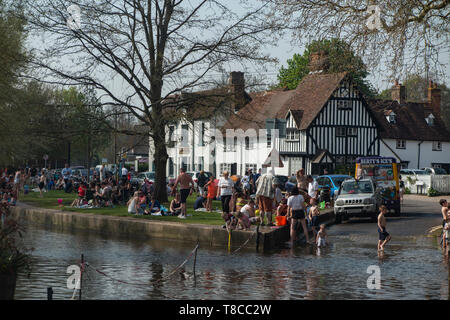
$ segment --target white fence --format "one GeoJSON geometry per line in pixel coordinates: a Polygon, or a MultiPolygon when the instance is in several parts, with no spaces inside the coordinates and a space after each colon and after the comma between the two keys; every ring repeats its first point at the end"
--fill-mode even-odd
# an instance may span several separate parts
{"type": "Polygon", "coordinates": [[[410,192],[415,194],[420,193],[426,194],[429,188],[431,187],[438,192],[446,194],[450,194],[450,175],[402,175],[402,179],[405,183],[405,187],[409,188],[412,191],[410,192]],[[408,177],[410,177],[412,181],[409,181],[408,177]],[[412,184],[409,182],[413,182],[412,184]]]}

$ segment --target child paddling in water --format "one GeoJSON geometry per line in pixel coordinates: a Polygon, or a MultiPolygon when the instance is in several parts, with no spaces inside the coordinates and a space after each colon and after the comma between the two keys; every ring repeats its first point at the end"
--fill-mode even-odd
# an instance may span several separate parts
{"type": "Polygon", "coordinates": [[[378,217],[378,230],[379,236],[378,247],[378,251],[383,251],[386,244],[387,243],[391,240],[391,236],[389,234],[386,230],[386,220],[385,215],[387,212],[387,208],[385,205],[381,205],[383,206],[380,206],[380,213],[378,217]]]}
{"type": "Polygon", "coordinates": [[[319,231],[317,232],[316,243],[319,248],[321,247],[325,247],[327,244],[328,236],[325,230],[325,224],[321,224],[320,227],[319,231]]]}

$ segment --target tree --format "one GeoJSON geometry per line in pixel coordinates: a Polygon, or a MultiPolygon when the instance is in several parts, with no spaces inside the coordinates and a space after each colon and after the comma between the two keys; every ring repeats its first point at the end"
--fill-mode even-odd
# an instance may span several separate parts
{"type": "Polygon", "coordinates": [[[329,67],[328,72],[333,73],[348,71],[359,87],[363,94],[369,96],[373,96],[375,92],[371,85],[365,79],[369,74],[361,58],[354,53],[349,44],[342,40],[337,39],[312,41],[307,47],[302,55],[294,54],[293,58],[287,61],[288,65],[287,68],[281,67],[278,75],[279,87],[286,87],[289,89],[295,89],[299,83],[309,72],[308,65],[311,52],[323,51],[328,55],[329,63],[329,67]]]}
{"type": "Polygon", "coordinates": [[[446,0],[403,0],[381,1],[371,0],[367,1],[353,0],[266,0],[272,7],[272,13],[270,17],[274,22],[285,26],[286,30],[293,30],[293,35],[302,43],[308,42],[314,39],[341,38],[351,44],[357,54],[364,57],[370,69],[381,66],[381,62],[386,62],[390,72],[392,80],[414,69],[422,74],[426,72],[438,72],[443,76],[445,71],[438,59],[440,50],[448,48],[449,23],[448,25],[450,1],[446,0]]]}
{"type": "MultiPolygon", "coordinates": [[[[403,83],[406,89],[407,97],[407,101],[416,102],[423,102],[427,101],[429,84],[427,78],[419,74],[412,74],[407,76],[405,81],[403,83]]],[[[446,84],[441,84],[437,87],[441,89],[441,113],[442,119],[448,130],[450,131],[450,88],[447,87],[446,84]]],[[[386,100],[391,100],[391,89],[386,89],[378,94],[376,98],[386,100]]]]}
{"type": "Polygon", "coordinates": [[[267,8],[266,4],[253,8],[244,2],[238,10],[227,1],[213,0],[123,0],[101,1],[81,0],[72,3],[79,8],[80,16],[71,17],[68,22],[67,8],[58,0],[24,0],[30,33],[49,40],[44,44],[35,46],[33,52],[36,58],[33,62],[41,81],[49,81],[66,85],[92,85],[102,96],[102,103],[113,108],[126,108],[140,123],[148,127],[148,135],[154,143],[156,175],[156,197],[161,201],[167,201],[166,174],[166,165],[168,158],[166,146],[166,125],[176,117],[183,117],[182,107],[186,105],[182,93],[215,84],[205,75],[226,69],[236,61],[243,64],[249,61],[257,63],[271,61],[267,55],[261,53],[261,47],[269,38],[275,27],[266,20],[267,8]],[[110,79],[120,81],[122,87],[119,92],[110,89],[110,79]],[[82,17],[80,26],[77,22],[78,17],[82,17]]]}

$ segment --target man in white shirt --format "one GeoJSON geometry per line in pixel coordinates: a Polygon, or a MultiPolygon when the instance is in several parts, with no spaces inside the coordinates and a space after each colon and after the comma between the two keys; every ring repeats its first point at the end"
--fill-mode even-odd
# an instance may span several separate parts
{"type": "Polygon", "coordinates": [[[122,170],[122,177],[125,176],[126,177],[128,173],[128,171],[126,167],[124,167],[126,166],[122,167],[121,172],[122,170]]]}
{"type": "Polygon", "coordinates": [[[314,179],[313,179],[311,175],[309,175],[307,176],[308,186],[308,195],[312,198],[317,199],[318,197],[318,191],[319,187],[317,181],[314,179]]]}

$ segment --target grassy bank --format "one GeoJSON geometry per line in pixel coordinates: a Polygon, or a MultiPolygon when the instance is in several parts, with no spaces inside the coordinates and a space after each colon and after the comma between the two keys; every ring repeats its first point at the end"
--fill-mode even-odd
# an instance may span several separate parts
{"type": "MultiPolygon", "coordinates": [[[[45,193],[43,198],[39,198],[39,193],[31,192],[26,195],[22,195],[19,200],[20,201],[35,207],[61,210],[64,211],[115,216],[132,217],[139,219],[177,222],[184,223],[214,225],[222,225],[223,223],[220,213],[214,212],[195,212],[193,208],[197,195],[190,196],[187,201],[187,214],[192,216],[185,219],[179,219],[178,217],[168,216],[139,216],[128,214],[126,206],[117,206],[114,208],[106,208],[84,209],[74,208],[70,207],[73,201],[78,195],[74,193],[68,194],[63,191],[51,191],[45,193]],[[63,199],[63,206],[59,208],[58,199],[63,199]]],[[[213,201],[213,208],[221,208],[220,201],[213,201]]],[[[170,203],[162,203],[167,208],[169,208],[170,203]]],[[[169,202],[174,198],[169,197],[169,202]]]]}

